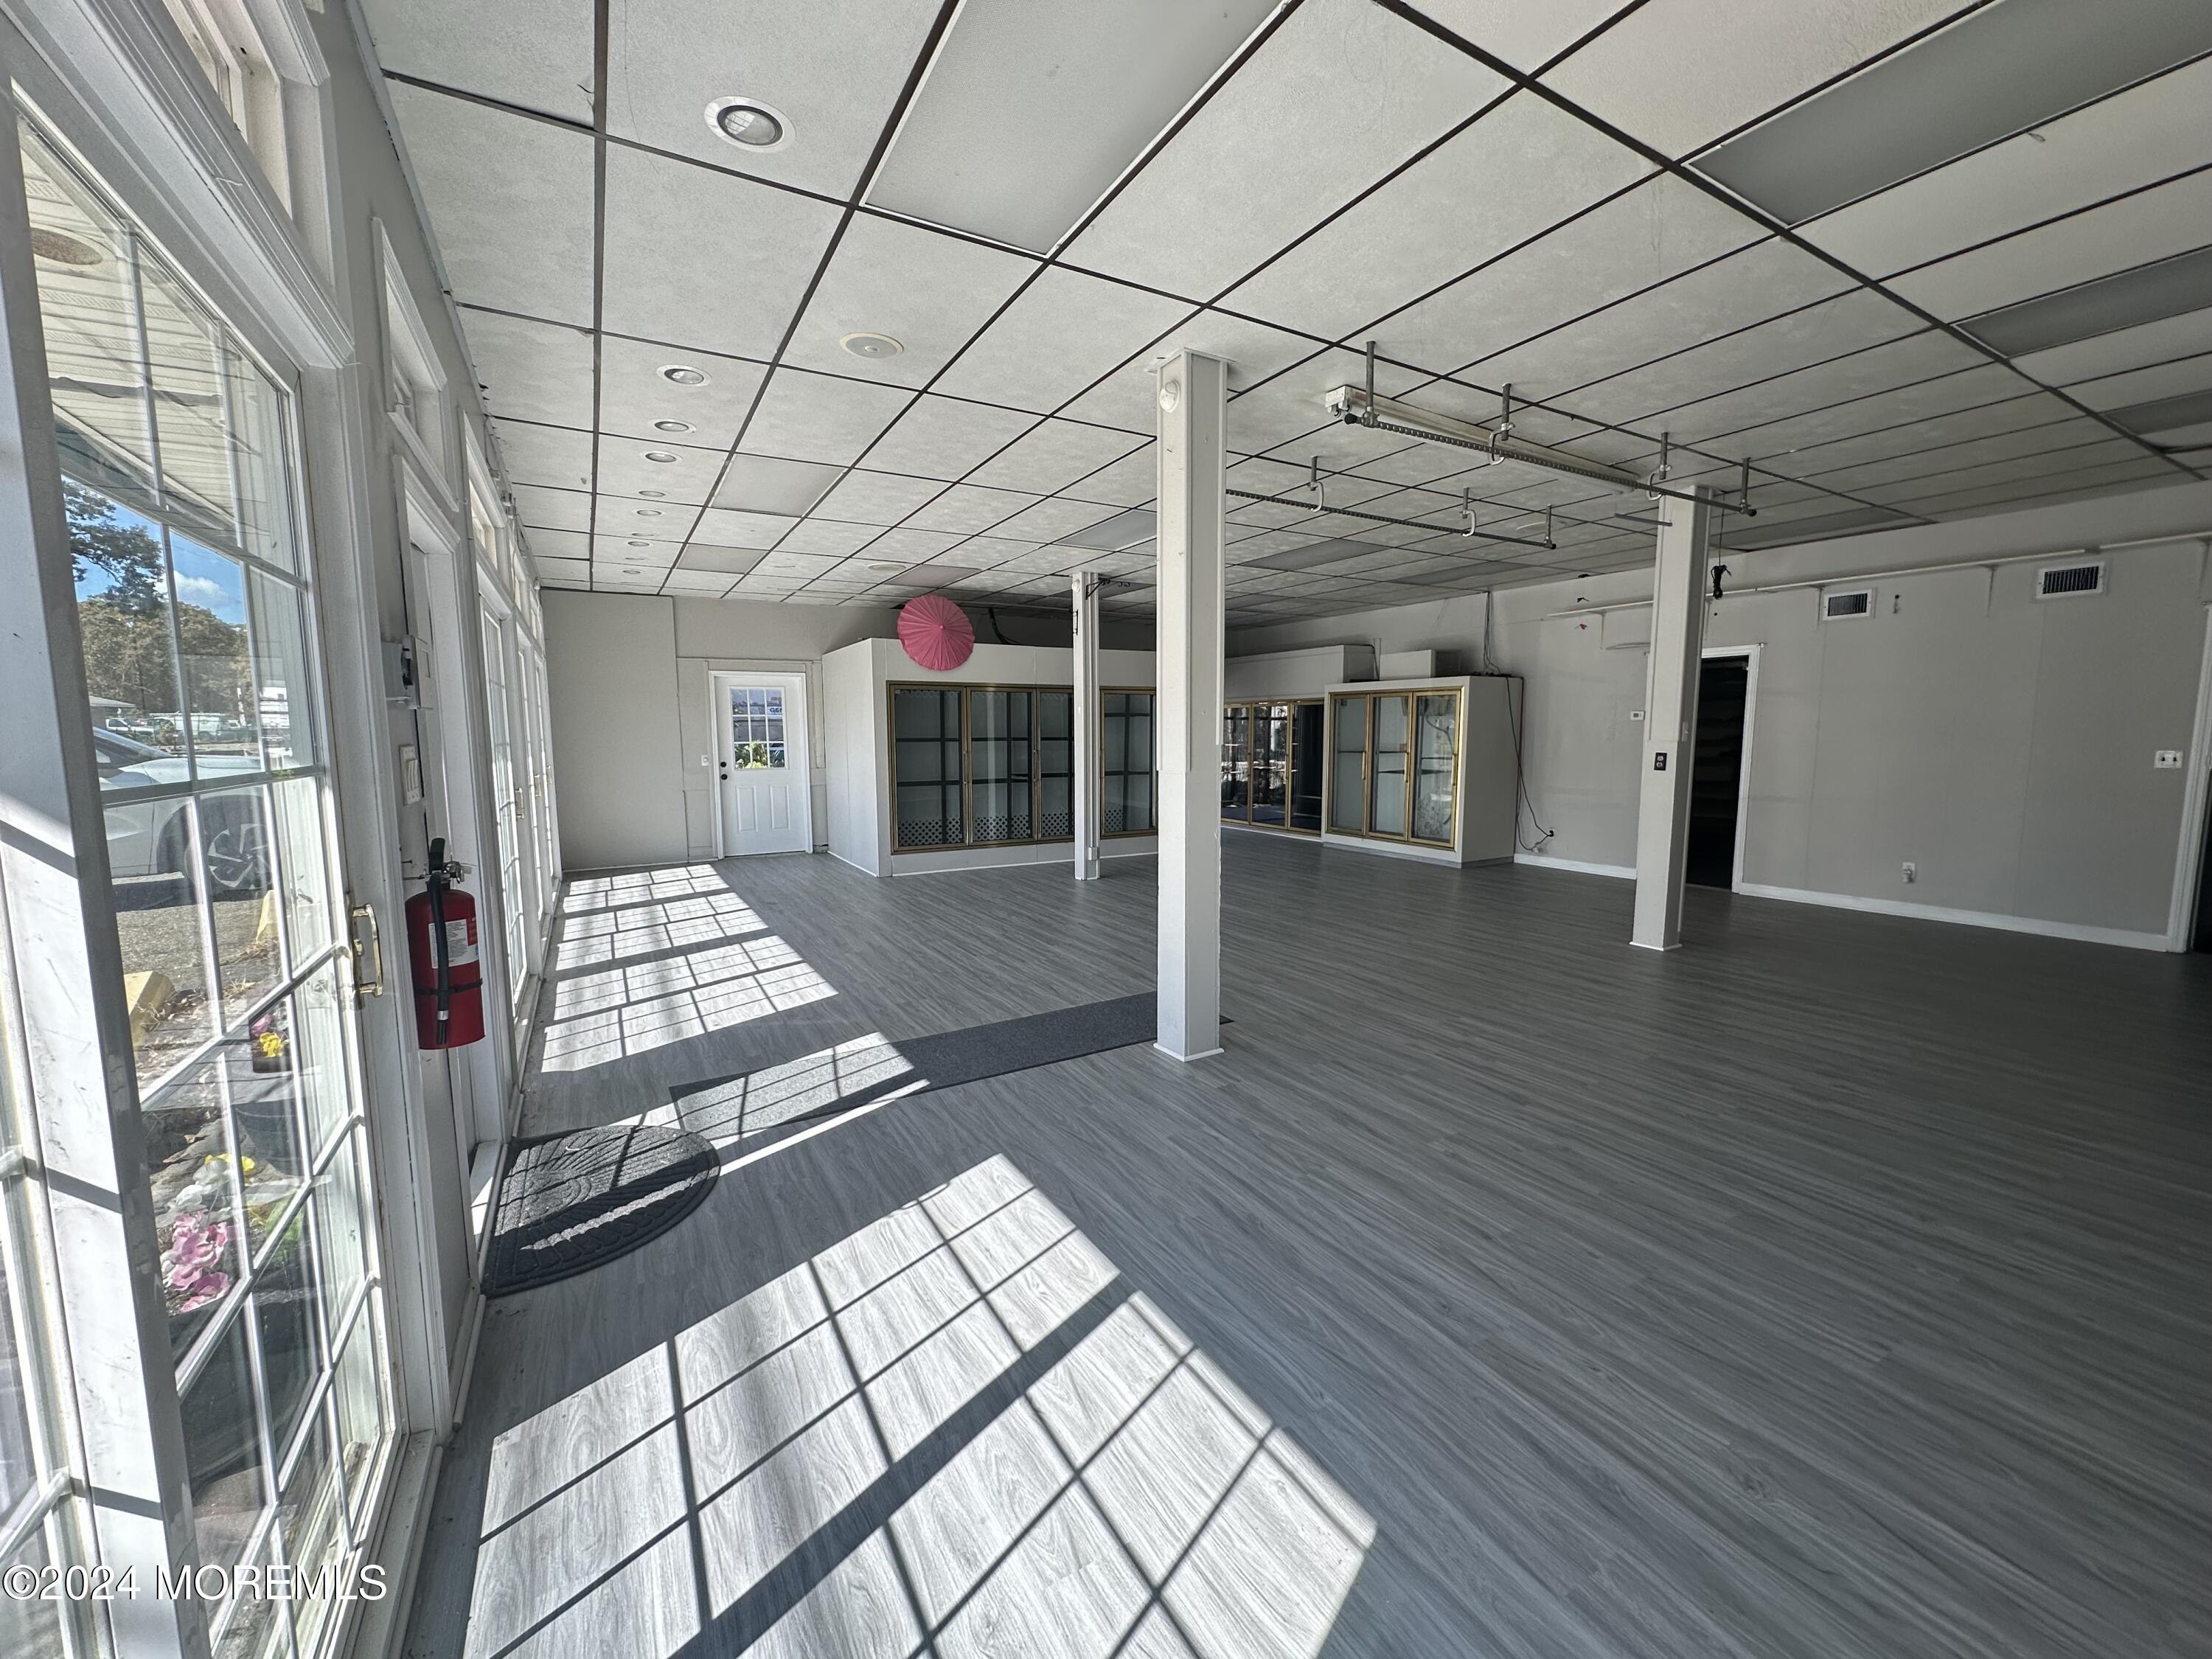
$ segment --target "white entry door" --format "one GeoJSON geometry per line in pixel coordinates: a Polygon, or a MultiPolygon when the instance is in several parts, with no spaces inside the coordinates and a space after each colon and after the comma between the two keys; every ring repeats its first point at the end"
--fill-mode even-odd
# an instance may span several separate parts
{"type": "Polygon", "coordinates": [[[720,745],[718,763],[721,854],[726,856],[811,850],[810,762],[803,675],[719,673],[714,676],[714,713],[720,745]]]}

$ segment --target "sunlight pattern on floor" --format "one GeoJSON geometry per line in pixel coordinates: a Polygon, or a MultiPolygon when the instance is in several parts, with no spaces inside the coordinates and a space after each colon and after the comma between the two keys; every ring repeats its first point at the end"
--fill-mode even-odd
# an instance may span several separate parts
{"type": "Polygon", "coordinates": [[[466,1659],[707,1658],[743,1652],[760,1659],[979,1659],[1011,1653],[1089,1659],[1310,1659],[1320,1650],[1374,1537],[1374,1523],[1002,1157],[900,1208],[500,1437],[492,1451],[466,1659]]]}
{"type": "Polygon", "coordinates": [[[575,1072],[835,996],[835,991],[707,865],[580,880],[569,889],[555,949],[556,976],[540,1064],[546,1072],[575,1072]]]}

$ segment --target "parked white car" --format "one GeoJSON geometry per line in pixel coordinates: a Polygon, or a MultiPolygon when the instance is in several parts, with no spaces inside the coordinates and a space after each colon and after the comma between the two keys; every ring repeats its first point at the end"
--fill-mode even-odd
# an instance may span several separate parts
{"type": "MultiPolygon", "coordinates": [[[[182,795],[133,800],[125,791],[185,783],[191,775],[185,759],[111,730],[96,727],[93,734],[104,796],[111,874],[115,878],[185,873],[190,865],[190,838],[182,795]]],[[[270,884],[267,823],[255,798],[203,799],[201,804],[207,884],[213,896],[235,896],[261,890],[270,884]]],[[[201,779],[257,774],[263,769],[258,756],[203,754],[198,761],[201,779]]]]}

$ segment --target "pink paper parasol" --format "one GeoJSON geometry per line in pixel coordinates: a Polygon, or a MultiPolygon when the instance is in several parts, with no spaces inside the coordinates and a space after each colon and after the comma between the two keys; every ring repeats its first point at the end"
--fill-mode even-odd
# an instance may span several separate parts
{"type": "Polygon", "coordinates": [[[941,672],[955,669],[969,659],[975,641],[973,625],[959,607],[940,595],[927,594],[907,602],[900,611],[897,635],[909,658],[925,669],[941,672]]]}

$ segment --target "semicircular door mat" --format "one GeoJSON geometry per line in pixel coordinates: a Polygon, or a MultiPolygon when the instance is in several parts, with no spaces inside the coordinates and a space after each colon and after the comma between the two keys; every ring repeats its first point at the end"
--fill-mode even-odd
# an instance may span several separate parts
{"type": "Polygon", "coordinates": [[[665,1127],[613,1126],[584,1129],[519,1143],[499,1188],[482,1289],[488,1297],[507,1295],[573,1276],[639,1248],[683,1219],[708,1197],[720,1175],[720,1158],[712,1143],[695,1133],[665,1127]]]}

